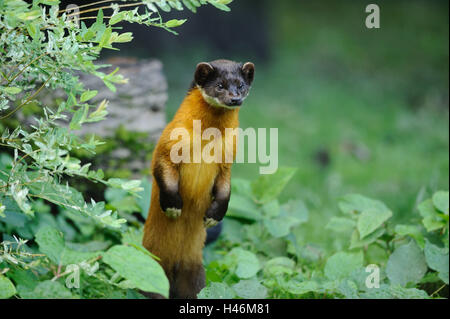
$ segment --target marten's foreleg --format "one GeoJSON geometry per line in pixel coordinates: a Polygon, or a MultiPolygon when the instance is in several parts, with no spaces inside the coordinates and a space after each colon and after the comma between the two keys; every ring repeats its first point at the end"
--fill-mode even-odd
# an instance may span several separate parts
{"type": "Polygon", "coordinates": [[[223,165],[220,170],[220,171],[215,180],[212,192],[213,199],[210,206],[206,211],[204,219],[205,227],[211,227],[217,225],[224,217],[227,211],[231,193],[231,185],[230,181],[231,177],[231,167],[228,165],[223,165]]]}
{"type": "Polygon", "coordinates": [[[179,192],[179,179],[180,179],[178,167],[169,160],[163,157],[155,163],[153,170],[153,175],[159,188],[159,200],[161,209],[168,217],[172,218],[176,218],[180,216],[182,211],[183,203],[182,199],[179,192]]]}

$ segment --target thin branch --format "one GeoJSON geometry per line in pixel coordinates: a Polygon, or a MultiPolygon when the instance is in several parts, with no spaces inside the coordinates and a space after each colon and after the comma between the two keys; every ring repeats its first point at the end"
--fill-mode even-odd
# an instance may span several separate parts
{"type": "MultiPolygon", "coordinates": [[[[113,7],[110,4],[109,6],[105,6],[91,9],[89,9],[74,13],[68,15],[65,17],[70,17],[79,15],[90,12],[97,11],[101,9],[109,9],[113,7]]],[[[120,8],[135,6],[138,6],[144,4],[143,2],[138,2],[138,3],[119,5],[117,6],[120,8]]]]}
{"type": "Polygon", "coordinates": [[[12,82],[19,76],[32,64],[41,58],[49,54],[49,52],[48,52],[41,54],[41,55],[34,59],[29,63],[19,72],[15,75],[12,79],[8,80],[8,84],[10,84],[12,82]]]}
{"type": "MultiPolygon", "coordinates": [[[[104,3],[114,1],[112,0],[101,0],[103,1],[98,1],[96,2],[83,5],[78,6],[78,8],[81,8],[93,6],[95,5],[104,3]]],[[[58,10],[60,11],[57,13],[62,13],[67,11],[69,9],[65,8],[67,9],[58,10]]],[[[70,7],[69,10],[71,9],[70,7]]]]}

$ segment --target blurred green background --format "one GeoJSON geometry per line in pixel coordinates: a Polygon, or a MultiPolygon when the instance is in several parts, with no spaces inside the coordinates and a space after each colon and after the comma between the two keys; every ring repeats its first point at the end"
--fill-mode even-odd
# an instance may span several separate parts
{"type": "MultiPolygon", "coordinates": [[[[142,29],[132,25],[136,38],[132,46],[123,45],[121,54],[157,58],[163,61],[169,84],[169,100],[167,106],[167,120],[171,119],[185,95],[197,63],[222,58],[255,62],[257,69],[256,77],[251,94],[240,112],[241,127],[267,128],[274,127],[279,129],[279,165],[298,167],[297,174],[280,199],[301,198],[310,210],[310,221],[299,228],[297,235],[319,244],[334,245],[323,228],[330,217],[338,212],[337,200],[345,194],[354,192],[382,200],[393,210],[395,223],[419,218],[414,205],[437,189],[449,189],[449,73],[448,46],[449,22],[447,1],[376,1],[381,10],[381,29],[367,29],[365,25],[367,1],[287,1],[236,0],[231,5],[232,13],[224,13],[214,9],[200,9],[197,15],[188,15],[188,22],[178,30],[180,36],[174,36],[164,31],[142,29]]],[[[234,164],[233,177],[257,179],[260,164],[234,164]]]]}

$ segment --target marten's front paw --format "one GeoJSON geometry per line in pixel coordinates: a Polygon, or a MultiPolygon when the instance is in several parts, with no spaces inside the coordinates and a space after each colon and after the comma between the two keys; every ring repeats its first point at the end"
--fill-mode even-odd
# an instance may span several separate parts
{"type": "Polygon", "coordinates": [[[160,205],[162,210],[168,218],[177,218],[181,215],[183,203],[181,197],[178,192],[161,192],[160,195],[160,205]]]}
{"type": "Polygon", "coordinates": [[[173,208],[168,208],[163,212],[165,213],[167,217],[172,218],[174,219],[179,217],[181,214],[181,209],[173,208]]]}
{"type": "Polygon", "coordinates": [[[220,222],[212,218],[209,218],[205,217],[204,220],[204,224],[205,228],[208,228],[216,226],[216,225],[220,222]]]}

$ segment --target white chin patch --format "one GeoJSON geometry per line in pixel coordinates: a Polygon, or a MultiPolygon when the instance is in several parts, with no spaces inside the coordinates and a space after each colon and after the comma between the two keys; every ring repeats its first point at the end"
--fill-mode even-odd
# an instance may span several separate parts
{"type": "Polygon", "coordinates": [[[219,107],[229,109],[235,109],[238,107],[234,107],[226,105],[220,102],[218,98],[212,97],[206,94],[206,93],[202,87],[197,86],[201,93],[205,101],[210,105],[214,107],[219,107]]]}

